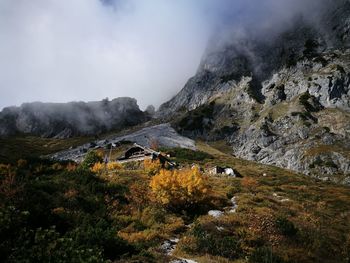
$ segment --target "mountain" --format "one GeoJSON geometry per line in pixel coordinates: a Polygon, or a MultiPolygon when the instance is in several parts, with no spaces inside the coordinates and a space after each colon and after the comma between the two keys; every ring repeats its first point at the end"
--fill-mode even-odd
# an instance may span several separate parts
{"type": "Polygon", "coordinates": [[[75,136],[96,135],[113,130],[120,130],[124,128],[139,124],[149,119],[149,114],[140,110],[135,99],[125,97],[111,100],[106,99],[101,101],[89,102],[51,103],[44,103],[38,102],[22,104],[20,107],[8,107],[3,109],[0,113],[0,136],[6,136],[20,134],[26,134],[35,135],[43,137],[66,138],[75,136]]]}
{"type": "Polygon", "coordinates": [[[231,145],[233,154],[240,158],[278,166],[322,178],[344,183],[350,183],[350,18],[350,2],[342,0],[336,1],[324,1],[326,5],[319,9],[311,20],[305,15],[296,16],[292,24],[282,30],[249,35],[222,40],[219,32],[209,44],[196,74],[175,97],[161,106],[156,115],[161,119],[171,120],[174,127],[184,135],[207,140],[225,140],[231,145]]]}

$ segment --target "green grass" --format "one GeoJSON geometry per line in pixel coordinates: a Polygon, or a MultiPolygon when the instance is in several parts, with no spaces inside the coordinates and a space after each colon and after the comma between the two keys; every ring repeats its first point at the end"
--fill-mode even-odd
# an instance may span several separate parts
{"type": "Polygon", "coordinates": [[[78,146],[91,141],[94,140],[92,137],[82,137],[63,139],[59,139],[45,138],[30,136],[23,136],[21,137],[16,137],[0,138],[0,162],[5,163],[10,163],[18,160],[19,159],[23,159],[37,157],[48,154],[67,149],[73,146],[73,147],[78,146]]]}
{"type": "Polygon", "coordinates": [[[210,159],[213,159],[213,156],[207,152],[190,150],[191,149],[179,148],[170,148],[172,149],[164,148],[160,148],[159,150],[166,153],[170,155],[173,160],[177,162],[182,162],[186,163],[191,162],[198,161],[198,162],[210,159]]]}

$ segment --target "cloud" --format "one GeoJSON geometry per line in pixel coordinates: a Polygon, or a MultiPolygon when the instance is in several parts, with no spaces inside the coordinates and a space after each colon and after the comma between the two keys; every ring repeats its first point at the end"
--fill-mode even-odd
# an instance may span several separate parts
{"type": "Polygon", "coordinates": [[[289,22],[292,15],[308,7],[316,1],[288,0],[204,0],[200,1],[192,0],[33,0],[1,0],[0,8],[0,108],[29,101],[39,101],[62,102],[77,100],[89,101],[124,96],[135,97],[143,108],[149,104],[158,105],[173,96],[195,72],[212,32],[221,28],[233,28],[237,31],[242,28],[269,28],[289,22]]]}
{"type": "Polygon", "coordinates": [[[152,1],[152,5],[147,1],[130,1],[120,2],[117,6],[103,3],[97,0],[3,0],[0,4],[0,88],[1,92],[0,107],[12,104],[19,104],[25,101],[38,101],[98,100],[107,97],[131,96],[137,98],[142,106],[151,103],[158,104],[176,92],[195,71],[205,46],[208,32],[202,17],[196,14],[196,10],[180,1],[152,1]]]}

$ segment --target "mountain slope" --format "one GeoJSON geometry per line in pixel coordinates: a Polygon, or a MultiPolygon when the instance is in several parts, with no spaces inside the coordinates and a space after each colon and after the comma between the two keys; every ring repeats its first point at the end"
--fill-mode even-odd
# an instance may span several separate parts
{"type": "Polygon", "coordinates": [[[172,118],[174,127],[187,136],[203,138],[207,140],[224,139],[230,143],[234,154],[242,158],[278,166],[349,184],[350,164],[350,147],[349,143],[350,117],[350,51],[346,48],[350,47],[349,29],[350,25],[350,2],[338,0],[330,2],[312,22],[306,17],[297,17],[291,26],[270,38],[267,32],[261,33],[259,37],[234,38],[228,42],[209,46],[200,65],[197,73],[174,98],[161,106],[157,114],[162,119],[172,118]]]}
{"type": "Polygon", "coordinates": [[[107,100],[93,102],[47,103],[43,103],[39,102],[22,104],[20,107],[12,107],[4,108],[0,114],[0,136],[5,136],[19,134],[27,134],[45,137],[65,138],[69,137],[78,136],[95,135],[112,130],[118,130],[144,122],[149,118],[148,114],[141,111],[138,106],[136,100],[131,98],[118,98],[111,101],[107,100]]]}

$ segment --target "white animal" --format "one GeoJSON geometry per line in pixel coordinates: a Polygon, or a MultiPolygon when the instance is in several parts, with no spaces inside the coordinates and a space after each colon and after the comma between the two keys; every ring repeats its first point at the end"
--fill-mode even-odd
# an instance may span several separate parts
{"type": "Polygon", "coordinates": [[[231,176],[235,176],[234,170],[231,168],[225,168],[225,174],[231,176]]]}

